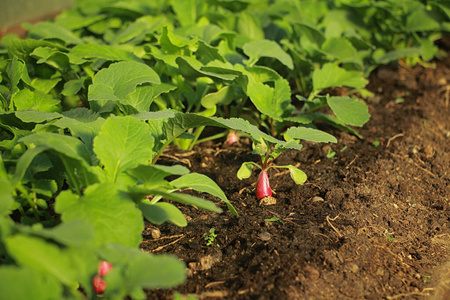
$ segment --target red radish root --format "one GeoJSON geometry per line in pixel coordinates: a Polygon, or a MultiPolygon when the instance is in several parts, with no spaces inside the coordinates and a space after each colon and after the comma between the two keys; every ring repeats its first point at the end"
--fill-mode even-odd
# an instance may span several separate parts
{"type": "Polygon", "coordinates": [[[270,187],[269,179],[267,171],[263,170],[259,175],[257,183],[256,192],[257,197],[258,199],[262,199],[266,197],[271,197],[272,195],[272,191],[270,187]]]}

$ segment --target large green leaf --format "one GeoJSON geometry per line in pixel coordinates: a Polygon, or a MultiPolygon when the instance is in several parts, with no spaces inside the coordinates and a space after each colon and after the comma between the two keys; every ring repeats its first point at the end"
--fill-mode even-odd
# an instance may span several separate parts
{"type": "Polygon", "coordinates": [[[2,281],[0,285],[0,299],[16,300],[31,299],[58,299],[61,295],[63,290],[61,284],[53,277],[43,275],[43,273],[28,267],[23,268],[14,266],[5,265],[0,268],[0,277],[2,281]]]}
{"type": "Polygon", "coordinates": [[[180,165],[168,166],[154,164],[152,165],[141,165],[135,168],[128,171],[127,173],[136,178],[140,180],[145,187],[150,188],[154,188],[163,186],[167,186],[169,190],[173,187],[168,182],[164,180],[167,176],[172,175],[184,175],[189,173],[189,169],[186,168],[180,165]]]}
{"type": "Polygon", "coordinates": [[[195,24],[197,16],[197,2],[199,1],[193,0],[172,0],[171,5],[178,18],[178,19],[182,26],[187,26],[195,24]]]}
{"type": "Polygon", "coordinates": [[[20,139],[19,141],[28,145],[43,146],[54,150],[59,153],[69,157],[83,162],[91,165],[91,158],[89,153],[84,143],[78,139],[70,136],[53,133],[40,132],[31,134],[20,139]]]}
{"type": "Polygon", "coordinates": [[[322,45],[322,50],[326,52],[328,54],[333,58],[339,59],[342,60],[355,58],[357,54],[357,51],[348,39],[340,37],[338,38],[330,38],[325,41],[322,45]]]}
{"type": "Polygon", "coordinates": [[[142,60],[132,53],[121,49],[117,47],[113,46],[105,45],[101,45],[89,43],[90,44],[81,44],[74,47],[69,53],[71,55],[86,59],[103,59],[111,61],[127,61],[142,62],[142,60]]]}
{"type": "MultiPolygon", "coordinates": [[[[136,92],[136,86],[146,83],[153,83],[160,84],[160,79],[156,72],[151,68],[145,64],[131,61],[126,62],[120,62],[112,64],[107,68],[99,71],[94,78],[93,83],[89,88],[88,96],[91,104],[91,109],[98,111],[109,101],[117,101],[122,102],[127,105],[131,105],[134,103],[130,99],[126,100],[126,97],[136,92]]],[[[134,94],[132,98],[137,97],[134,94]]],[[[141,99],[138,103],[142,101],[141,99]]]]}
{"type": "Polygon", "coordinates": [[[143,187],[138,186],[129,189],[129,193],[135,201],[141,200],[145,197],[149,195],[159,196],[163,198],[185,204],[194,206],[200,209],[209,210],[215,212],[220,213],[223,211],[212,202],[195,196],[179,193],[171,193],[168,191],[158,188],[154,189],[150,189],[143,187]]]}
{"type": "Polygon", "coordinates": [[[328,97],[327,101],[330,107],[338,118],[347,124],[355,126],[361,126],[365,124],[369,120],[370,116],[367,105],[363,102],[355,98],[345,97],[328,97]]]}
{"type": "Polygon", "coordinates": [[[94,232],[91,224],[87,220],[81,219],[75,219],[70,221],[62,223],[52,228],[39,228],[21,227],[20,231],[28,234],[42,237],[47,239],[51,239],[55,241],[63,244],[67,246],[79,246],[88,247],[93,242],[94,238],[94,232]]]}
{"type": "Polygon", "coordinates": [[[20,235],[6,237],[5,242],[6,248],[8,253],[20,266],[29,268],[36,271],[50,274],[66,285],[69,286],[77,286],[77,269],[70,257],[66,255],[66,251],[53,244],[49,243],[42,239],[35,237],[20,235]]]}
{"type": "Polygon", "coordinates": [[[344,86],[358,88],[362,88],[366,86],[368,82],[363,76],[361,72],[357,71],[349,71],[336,65],[332,63],[326,63],[320,68],[314,70],[313,75],[313,87],[315,92],[318,92],[324,89],[332,87],[342,87],[344,86]]]}
{"type": "Polygon", "coordinates": [[[208,193],[215,196],[219,198],[226,203],[227,207],[233,214],[237,215],[237,212],[233,206],[229,201],[225,194],[219,186],[210,178],[205,175],[196,173],[191,173],[182,176],[170,182],[175,188],[180,189],[187,188],[191,188],[195,190],[208,193]]]}
{"type": "Polygon", "coordinates": [[[111,182],[116,182],[121,173],[136,167],[140,164],[147,164],[152,161],[154,154],[153,149],[154,139],[147,124],[133,117],[126,116],[122,117],[111,116],[105,122],[99,134],[94,140],[94,151],[105,169],[107,176],[107,180],[111,182]]]}
{"type": "Polygon", "coordinates": [[[291,96],[291,92],[289,84],[285,79],[277,79],[273,88],[261,82],[257,82],[252,78],[250,76],[247,88],[247,93],[253,103],[260,112],[276,120],[282,120],[284,117],[289,116],[293,108],[290,97],[291,96]]]}
{"type": "Polygon", "coordinates": [[[2,217],[5,215],[9,214],[11,206],[12,206],[14,199],[13,201],[12,193],[13,191],[11,183],[7,178],[0,176],[0,217],[2,217]]]}
{"type": "Polygon", "coordinates": [[[31,110],[47,112],[55,112],[61,109],[57,106],[60,104],[60,100],[55,99],[51,95],[43,93],[37,90],[33,91],[26,89],[24,89],[19,91],[12,96],[11,103],[14,106],[15,110],[31,110]]]}
{"type": "Polygon", "coordinates": [[[182,212],[175,206],[169,203],[165,202],[160,202],[153,204],[148,203],[144,202],[140,202],[139,207],[141,210],[144,217],[150,222],[157,225],[160,225],[166,222],[169,222],[177,226],[182,227],[187,226],[187,221],[182,212]]]}
{"type": "Polygon", "coordinates": [[[67,44],[81,44],[83,41],[71,31],[60,25],[55,23],[47,22],[40,22],[33,25],[26,25],[24,28],[28,30],[30,35],[38,39],[51,39],[55,38],[63,41],[67,44]]]}
{"type": "Polygon", "coordinates": [[[95,245],[100,245],[104,243],[116,243],[132,247],[137,247],[142,239],[141,233],[144,227],[140,210],[136,207],[135,203],[128,198],[126,193],[120,192],[115,184],[111,183],[106,183],[89,186],[85,191],[85,194],[78,199],[71,193],[66,191],[61,193],[56,200],[55,210],[63,215],[61,217],[64,222],[67,222],[78,219],[82,219],[91,223],[95,234],[95,245]]]}
{"type": "Polygon", "coordinates": [[[337,141],[335,137],[330,134],[327,133],[320,130],[311,128],[303,127],[290,127],[286,132],[286,134],[289,138],[294,139],[311,141],[313,142],[326,143],[330,142],[337,143],[337,141]]]}
{"type": "Polygon", "coordinates": [[[185,264],[175,257],[170,255],[155,255],[144,253],[140,250],[127,248],[121,245],[116,245],[110,244],[108,247],[102,250],[101,254],[104,259],[112,263],[115,267],[111,270],[106,279],[108,284],[108,290],[111,294],[117,291],[121,296],[120,299],[126,298],[125,296],[130,294],[137,289],[145,288],[149,289],[174,287],[184,282],[186,277],[185,264]]]}
{"type": "Polygon", "coordinates": [[[257,41],[252,41],[244,45],[243,48],[244,53],[249,57],[249,65],[252,65],[258,61],[262,57],[266,57],[273,58],[278,60],[292,71],[294,67],[292,59],[289,54],[282,49],[279,44],[273,41],[269,40],[259,40],[257,41]]]}

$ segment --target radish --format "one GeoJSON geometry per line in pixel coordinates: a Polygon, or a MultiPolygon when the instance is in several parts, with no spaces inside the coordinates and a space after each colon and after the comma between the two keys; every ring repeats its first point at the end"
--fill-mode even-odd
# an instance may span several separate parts
{"type": "Polygon", "coordinates": [[[227,145],[230,146],[231,146],[235,143],[239,141],[239,136],[237,132],[233,130],[230,130],[227,136],[226,141],[227,145]]]}
{"type": "Polygon", "coordinates": [[[113,267],[114,266],[110,263],[106,261],[103,260],[99,262],[98,273],[101,276],[106,276],[113,267]]]}
{"type": "Polygon", "coordinates": [[[98,294],[103,293],[106,288],[107,285],[105,281],[100,275],[97,275],[93,278],[92,283],[93,287],[95,292],[98,294]]]}
{"type": "Polygon", "coordinates": [[[237,175],[240,180],[248,178],[252,175],[253,170],[255,167],[261,169],[261,171],[258,177],[256,191],[256,195],[259,200],[261,205],[272,205],[276,203],[276,199],[272,197],[273,193],[271,189],[267,170],[271,168],[284,168],[289,169],[289,174],[296,184],[302,184],[308,179],[305,173],[296,167],[291,165],[287,165],[281,166],[273,164],[274,160],[287,149],[301,149],[301,145],[299,145],[294,142],[288,145],[276,144],[274,145],[267,141],[261,138],[261,139],[253,141],[253,153],[258,155],[259,163],[249,161],[242,164],[237,173],[237,175]],[[299,147],[294,147],[295,144],[299,147]]]}
{"type": "Polygon", "coordinates": [[[268,174],[266,170],[262,170],[258,178],[256,190],[256,194],[258,199],[262,199],[266,197],[271,197],[272,195],[272,191],[270,187],[269,179],[268,174]]]}

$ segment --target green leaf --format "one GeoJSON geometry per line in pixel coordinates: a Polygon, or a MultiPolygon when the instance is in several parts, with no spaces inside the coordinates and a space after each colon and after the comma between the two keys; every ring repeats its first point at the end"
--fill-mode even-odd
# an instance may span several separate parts
{"type": "Polygon", "coordinates": [[[63,117],[52,124],[63,129],[69,129],[72,134],[73,135],[80,138],[85,144],[90,154],[93,155],[93,141],[100,131],[101,128],[105,121],[105,119],[99,117],[90,110],[78,108],[78,109],[73,110],[69,113],[65,112],[63,117]],[[85,112],[88,114],[83,114],[85,112]]]}
{"type": "Polygon", "coordinates": [[[174,287],[184,282],[186,275],[185,269],[186,265],[174,256],[168,255],[155,255],[144,253],[138,249],[132,249],[119,245],[111,245],[104,249],[101,253],[105,260],[110,262],[118,268],[113,268],[107,278],[108,288],[108,292],[114,293],[116,291],[122,291],[123,295],[120,299],[126,298],[124,297],[130,294],[138,288],[145,288],[149,289],[174,287]]]}
{"type": "Polygon", "coordinates": [[[169,190],[173,188],[168,182],[164,180],[167,176],[174,175],[185,175],[189,173],[189,169],[180,165],[168,166],[153,164],[155,165],[141,165],[135,168],[128,171],[127,173],[143,182],[143,185],[147,188],[155,188],[167,185],[169,190]]]}
{"type": "Polygon", "coordinates": [[[260,112],[276,120],[281,120],[290,114],[294,107],[291,104],[291,90],[288,81],[284,79],[277,79],[273,88],[268,85],[255,81],[250,76],[247,88],[247,93],[253,103],[260,112]]]}
{"type": "Polygon", "coordinates": [[[333,58],[339,59],[342,60],[355,58],[357,54],[357,50],[354,47],[350,42],[350,41],[345,38],[340,37],[338,38],[330,38],[325,41],[322,45],[322,50],[326,52],[328,54],[333,58]]]}
{"type": "Polygon", "coordinates": [[[239,12],[239,17],[237,19],[237,29],[236,27],[237,32],[248,39],[253,40],[260,40],[264,39],[264,32],[262,27],[258,19],[253,15],[247,12],[241,12],[240,14],[239,12]]]}
{"type": "Polygon", "coordinates": [[[92,225],[87,221],[83,219],[75,219],[70,221],[62,223],[55,227],[48,229],[38,230],[34,230],[31,232],[45,238],[49,238],[61,243],[67,246],[86,246],[93,242],[94,237],[94,233],[92,225]]]}
{"type": "Polygon", "coordinates": [[[61,80],[62,79],[58,77],[56,78],[48,79],[38,78],[34,78],[31,83],[31,86],[37,90],[38,90],[43,93],[50,93],[61,80]]]}
{"type": "Polygon", "coordinates": [[[291,178],[293,179],[296,184],[303,184],[307,179],[307,175],[301,170],[291,165],[290,165],[286,167],[290,168],[289,169],[291,178]]]}
{"type": "Polygon", "coordinates": [[[182,176],[170,182],[176,189],[191,188],[195,190],[208,193],[219,198],[224,202],[225,202],[228,208],[233,214],[237,215],[237,212],[219,186],[211,179],[205,175],[196,173],[191,173],[182,176]]]}
{"type": "Polygon", "coordinates": [[[142,112],[149,111],[154,97],[153,92],[153,87],[148,85],[143,85],[141,86],[137,86],[134,92],[126,96],[124,100],[119,102],[121,103],[120,107],[122,107],[122,111],[126,112],[128,114],[132,114],[138,112],[142,112]],[[127,106],[130,106],[134,109],[127,109],[127,106]],[[127,112],[130,111],[130,113],[127,112]]]}
{"type": "Polygon", "coordinates": [[[344,86],[358,88],[362,88],[366,86],[368,82],[363,76],[361,72],[357,71],[349,71],[336,65],[332,63],[326,63],[320,68],[314,70],[313,75],[313,87],[315,92],[317,92],[330,87],[342,87],[344,86]]]}
{"type": "Polygon", "coordinates": [[[320,130],[311,128],[303,127],[291,127],[286,131],[286,135],[291,139],[304,140],[321,143],[327,143],[331,142],[333,143],[337,143],[337,139],[333,136],[327,133],[320,130]]]}
{"type": "Polygon", "coordinates": [[[279,44],[273,41],[269,40],[261,40],[257,41],[252,41],[244,45],[243,48],[244,53],[249,57],[249,65],[252,65],[258,61],[262,57],[266,57],[273,58],[278,60],[287,67],[293,71],[294,67],[293,62],[291,56],[282,49],[279,44]]]}
{"type": "Polygon", "coordinates": [[[18,90],[17,86],[21,80],[28,85],[31,85],[31,81],[28,74],[27,68],[25,62],[21,60],[16,57],[14,57],[8,65],[7,71],[8,77],[10,80],[10,85],[12,93],[16,92],[18,90]]]}
{"type": "Polygon", "coordinates": [[[69,255],[66,255],[66,251],[53,244],[49,243],[42,239],[35,237],[20,235],[16,235],[5,238],[5,244],[8,254],[21,266],[29,268],[39,272],[50,274],[56,278],[67,286],[77,286],[77,269],[69,255]]]}
{"type": "Polygon", "coordinates": [[[132,247],[138,247],[142,239],[141,233],[144,228],[140,210],[136,207],[135,203],[130,200],[125,193],[119,191],[116,185],[112,183],[90,185],[85,191],[84,195],[74,202],[74,196],[67,197],[65,194],[56,198],[57,211],[63,215],[61,217],[64,222],[81,219],[91,223],[95,234],[95,245],[100,245],[104,243],[116,243],[132,247]]]}
{"type": "Polygon", "coordinates": [[[244,162],[239,169],[237,173],[237,176],[240,180],[249,178],[252,174],[253,170],[255,166],[255,163],[249,162],[244,162]]]}
{"type": "Polygon", "coordinates": [[[374,58],[377,64],[388,64],[389,62],[393,62],[406,57],[416,57],[423,53],[422,52],[420,48],[410,47],[408,48],[398,49],[390,51],[386,53],[382,52],[383,54],[380,56],[376,56],[374,53],[374,58]]]}
{"type": "Polygon", "coordinates": [[[177,16],[178,20],[181,24],[181,26],[187,26],[195,24],[197,16],[197,1],[195,0],[172,0],[171,3],[172,8],[175,12],[177,16]]]}
{"type": "Polygon", "coordinates": [[[142,63],[142,60],[132,53],[121,49],[117,47],[113,46],[105,45],[99,45],[90,43],[88,44],[81,44],[73,47],[69,53],[71,55],[86,59],[104,59],[110,61],[132,61],[142,63]]]}
{"type": "Polygon", "coordinates": [[[46,21],[43,22],[40,22],[34,25],[27,25],[25,24],[24,28],[28,30],[30,35],[38,39],[51,39],[55,38],[63,41],[67,44],[80,44],[84,42],[71,31],[62,26],[55,23],[51,23],[46,21]]]}
{"type": "Polygon", "coordinates": [[[43,275],[43,273],[27,267],[23,268],[9,265],[3,265],[0,269],[0,277],[2,281],[0,285],[0,299],[16,300],[29,299],[57,299],[61,297],[63,290],[62,285],[58,282],[56,278],[47,275],[43,275]]]}
{"type": "Polygon", "coordinates": [[[188,57],[183,57],[179,56],[181,57],[176,58],[176,63],[178,64],[180,72],[183,76],[187,78],[210,77],[214,79],[219,79],[229,81],[235,80],[238,76],[236,73],[232,71],[228,73],[223,72],[223,73],[219,72],[209,71],[204,70],[201,63],[194,58],[188,57]]]}
{"type": "Polygon", "coordinates": [[[345,97],[328,97],[327,101],[330,107],[337,117],[345,123],[350,125],[357,126],[362,126],[369,120],[370,116],[367,105],[363,102],[355,98],[345,97]]]}
{"type": "Polygon", "coordinates": [[[166,191],[159,189],[152,189],[136,187],[129,191],[130,195],[135,199],[142,199],[148,195],[160,196],[163,198],[185,204],[194,206],[200,209],[209,210],[214,212],[221,213],[223,210],[216,206],[213,202],[197,197],[185,194],[177,193],[170,193],[166,191]]]}
{"type": "Polygon", "coordinates": [[[445,21],[439,14],[434,11],[428,10],[424,7],[423,8],[419,8],[411,12],[407,17],[405,27],[405,31],[410,32],[426,31],[439,30],[441,27],[441,22],[445,21]]]}
{"type": "Polygon", "coordinates": [[[182,212],[178,208],[173,205],[169,203],[163,202],[159,202],[154,204],[150,204],[145,202],[140,202],[139,205],[144,217],[150,222],[157,225],[160,225],[166,222],[169,222],[177,226],[182,227],[187,226],[187,221],[182,212]]]}
{"type": "MultiPolygon", "coordinates": [[[[130,96],[130,99],[126,99],[127,96],[136,92],[137,86],[146,83],[153,83],[160,84],[160,79],[156,72],[151,68],[144,64],[130,61],[128,62],[120,62],[112,64],[107,68],[99,71],[95,76],[92,84],[89,88],[88,96],[91,104],[91,109],[98,111],[109,101],[116,101],[123,102],[123,104],[132,104],[133,100],[139,95],[130,96]]],[[[146,107],[147,103],[144,104],[138,108],[146,107]]],[[[142,102],[142,98],[139,98],[138,103],[142,102]]]]}
{"type": "Polygon", "coordinates": [[[77,94],[82,88],[84,84],[85,78],[79,78],[81,79],[76,79],[70,80],[65,82],[63,90],[61,92],[62,95],[67,96],[72,96],[77,94]]]}
{"type": "Polygon", "coordinates": [[[61,109],[57,106],[60,104],[60,100],[54,99],[51,95],[43,93],[37,90],[33,91],[26,89],[24,89],[19,91],[13,95],[11,100],[16,110],[31,110],[47,112],[55,112],[61,109]]]}
{"type": "Polygon", "coordinates": [[[39,123],[48,122],[55,119],[61,118],[63,116],[59,113],[53,112],[38,111],[30,110],[23,110],[15,112],[15,114],[18,118],[24,122],[29,123],[39,123]]]}
{"type": "Polygon", "coordinates": [[[126,116],[120,117],[111,116],[107,119],[98,135],[94,140],[94,151],[105,169],[107,176],[107,180],[111,182],[116,182],[120,174],[128,170],[136,167],[140,164],[149,164],[152,160],[154,156],[153,147],[154,143],[154,139],[147,124],[135,118],[126,116]]]}
{"type": "Polygon", "coordinates": [[[1,176],[0,177],[0,217],[2,217],[9,214],[12,205],[14,200],[12,196],[13,188],[12,184],[8,179],[1,176]]]}
{"type": "Polygon", "coordinates": [[[208,109],[213,107],[219,104],[224,105],[229,105],[234,99],[234,88],[231,86],[226,86],[216,92],[207,94],[201,100],[201,105],[208,109]]]}
{"type": "Polygon", "coordinates": [[[30,169],[30,166],[34,159],[40,154],[45,151],[49,149],[48,147],[44,146],[37,146],[37,147],[29,149],[23,154],[20,157],[17,162],[16,167],[15,173],[13,178],[10,183],[14,186],[21,182],[24,177],[26,172],[30,169]]]}
{"type": "Polygon", "coordinates": [[[162,33],[159,41],[162,51],[167,54],[182,54],[186,52],[188,53],[197,50],[198,45],[198,41],[197,37],[190,39],[175,34],[167,27],[163,27],[162,33]]]}
{"type": "Polygon", "coordinates": [[[20,139],[19,141],[28,145],[34,144],[36,146],[44,146],[66,156],[91,165],[91,158],[89,153],[86,148],[85,144],[78,139],[73,137],[59,134],[51,133],[40,132],[31,134],[20,139]]]}

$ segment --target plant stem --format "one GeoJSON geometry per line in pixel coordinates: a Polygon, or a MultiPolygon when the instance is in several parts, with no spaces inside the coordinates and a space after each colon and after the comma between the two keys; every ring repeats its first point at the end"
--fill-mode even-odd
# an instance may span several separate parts
{"type": "Polygon", "coordinates": [[[224,137],[228,134],[228,130],[226,130],[222,132],[208,137],[202,139],[198,139],[195,144],[199,144],[208,141],[218,139],[224,137]]]}
{"type": "Polygon", "coordinates": [[[23,186],[22,184],[18,184],[16,188],[23,194],[31,208],[32,208],[33,212],[33,213],[38,220],[39,218],[39,216],[36,205],[33,201],[29,196],[26,190],[23,186]]]}

